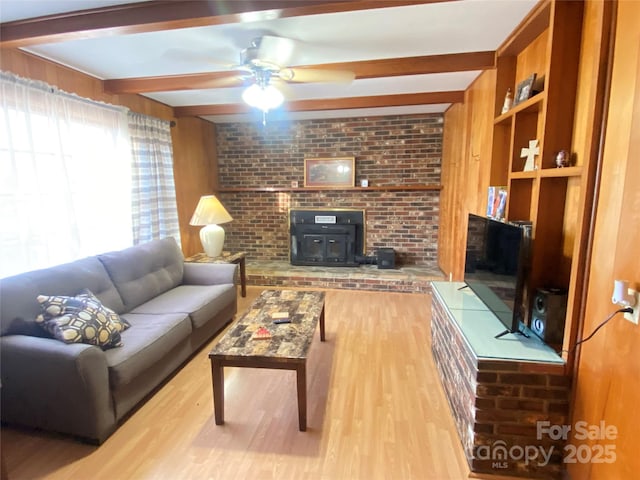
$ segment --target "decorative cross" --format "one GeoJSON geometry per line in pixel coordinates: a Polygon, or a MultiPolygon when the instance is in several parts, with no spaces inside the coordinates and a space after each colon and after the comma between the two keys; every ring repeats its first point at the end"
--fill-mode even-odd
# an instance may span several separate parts
{"type": "Polygon", "coordinates": [[[529,141],[529,147],[521,148],[521,156],[522,158],[526,157],[526,160],[523,171],[533,171],[535,167],[535,156],[539,154],[540,150],[538,144],[538,139],[529,141]]]}

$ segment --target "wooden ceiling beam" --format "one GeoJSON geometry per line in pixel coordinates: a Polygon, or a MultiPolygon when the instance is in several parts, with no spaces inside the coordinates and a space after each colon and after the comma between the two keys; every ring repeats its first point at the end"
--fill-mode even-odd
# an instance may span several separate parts
{"type": "Polygon", "coordinates": [[[381,95],[377,96],[357,97],[331,99],[303,100],[290,102],[284,106],[288,111],[307,111],[330,110],[401,106],[422,105],[464,102],[464,91],[444,91],[442,92],[431,92],[407,94],[381,95]]]}
{"type": "MultiPolygon", "coordinates": [[[[364,61],[337,63],[295,67],[302,69],[348,70],[354,72],[357,79],[375,78],[410,75],[464,71],[494,69],[495,59],[495,52],[491,51],[411,57],[364,61]]],[[[233,71],[179,75],[114,79],[104,80],[104,90],[114,94],[138,93],[230,87],[243,85],[240,80],[234,82],[231,77],[247,72],[233,71]]]]}
{"type": "Polygon", "coordinates": [[[480,51],[474,52],[396,58],[317,65],[297,67],[304,69],[308,68],[317,69],[344,70],[353,71],[359,79],[425,74],[491,69],[495,67],[495,51],[480,51]]]}
{"type": "Polygon", "coordinates": [[[246,72],[236,71],[227,71],[223,72],[216,72],[176,75],[114,79],[108,79],[103,81],[103,87],[105,91],[114,94],[124,94],[131,93],[136,94],[167,91],[189,90],[230,87],[242,85],[242,81],[238,80],[235,85],[228,81],[235,75],[246,74],[246,72]]]}
{"type": "Polygon", "coordinates": [[[119,35],[242,22],[247,20],[256,21],[319,14],[343,12],[441,2],[453,0],[358,0],[354,1],[346,0],[262,0],[258,1],[236,0],[214,1],[190,0],[158,0],[144,2],[112,6],[58,14],[0,24],[0,47],[17,48],[32,45],[106,36],[119,35]]]}
{"type": "MultiPolygon", "coordinates": [[[[289,111],[308,111],[333,110],[403,106],[436,104],[457,103],[464,101],[464,91],[446,91],[438,92],[355,97],[330,99],[302,100],[286,102],[283,108],[289,111]]],[[[240,114],[250,112],[253,108],[243,104],[220,104],[216,105],[205,105],[174,107],[174,113],[176,117],[195,116],[240,114]]]]}

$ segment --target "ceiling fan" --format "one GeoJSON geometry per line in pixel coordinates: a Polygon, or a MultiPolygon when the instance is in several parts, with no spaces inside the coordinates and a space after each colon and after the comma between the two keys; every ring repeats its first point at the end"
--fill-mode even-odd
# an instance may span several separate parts
{"type": "Polygon", "coordinates": [[[355,75],[352,71],[283,66],[290,62],[297,47],[297,42],[288,38],[265,35],[253,39],[250,46],[242,50],[240,54],[240,64],[230,67],[239,73],[223,81],[227,82],[237,80],[250,81],[251,85],[242,93],[242,98],[249,105],[263,111],[263,124],[266,113],[270,110],[279,107],[283,102],[287,83],[314,83],[318,82],[347,84],[354,80],[355,75]]]}

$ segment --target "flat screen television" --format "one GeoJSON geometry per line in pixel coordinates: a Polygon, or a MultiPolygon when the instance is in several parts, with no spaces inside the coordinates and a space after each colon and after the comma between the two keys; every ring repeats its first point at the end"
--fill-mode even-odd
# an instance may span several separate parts
{"type": "Polygon", "coordinates": [[[497,317],[504,325],[506,330],[496,335],[496,339],[508,333],[523,333],[522,324],[525,320],[525,289],[528,271],[530,244],[530,224],[525,223],[521,225],[506,223],[475,215],[469,214],[468,222],[464,282],[497,317]]]}

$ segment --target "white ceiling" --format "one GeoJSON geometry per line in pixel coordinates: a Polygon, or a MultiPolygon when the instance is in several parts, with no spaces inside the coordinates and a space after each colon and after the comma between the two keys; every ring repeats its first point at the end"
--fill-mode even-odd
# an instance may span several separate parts
{"type": "MultiPolygon", "coordinates": [[[[112,30],[89,37],[22,46],[24,50],[103,80],[228,71],[239,62],[239,52],[256,37],[266,35],[290,38],[296,41],[296,49],[288,60],[291,66],[363,61],[495,50],[536,4],[536,0],[459,0],[392,7],[267,19],[277,15],[277,11],[245,12],[231,23],[122,34],[112,30]]],[[[289,85],[285,92],[287,101],[281,111],[269,113],[269,118],[317,118],[433,112],[443,112],[450,103],[418,105],[303,111],[287,111],[287,103],[297,100],[348,98],[465,90],[480,72],[470,71],[404,75],[357,79],[348,85],[317,83],[289,85]]],[[[66,1],[0,0],[0,19],[2,23],[34,17],[133,2],[129,0],[72,0],[66,1]]],[[[145,96],[174,107],[220,104],[229,105],[241,104],[242,87],[147,92],[145,96]]],[[[216,122],[256,120],[255,113],[233,113],[218,115],[200,115],[208,120],[216,122]]]]}

